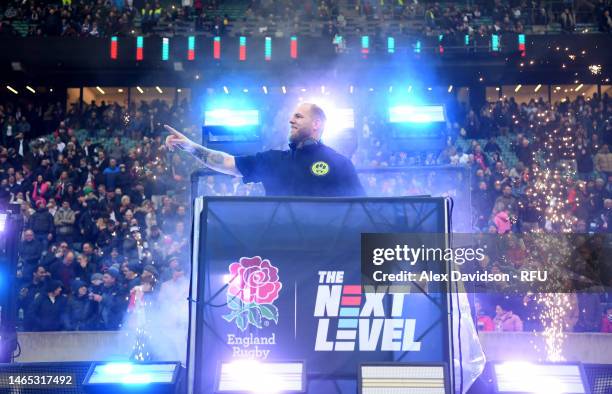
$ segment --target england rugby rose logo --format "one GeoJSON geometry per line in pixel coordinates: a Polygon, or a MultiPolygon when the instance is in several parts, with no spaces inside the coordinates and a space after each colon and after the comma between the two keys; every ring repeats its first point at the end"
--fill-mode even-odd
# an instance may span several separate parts
{"type": "Polygon", "coordinates": [[[245,331],[249,324],[261,329],[266,320],[271,320],[278,324],[278,310],[273,303],[279,296],[283,284],[279,281],[278,268],[273,266],[269,260],[256,256],[251,258],[243,257],[237,262],[232,263],[229,267],[229,275],[227,295],[227,304],[232,312],[222,317],[229,322],[234,321],[241,331],[245,331]]]}

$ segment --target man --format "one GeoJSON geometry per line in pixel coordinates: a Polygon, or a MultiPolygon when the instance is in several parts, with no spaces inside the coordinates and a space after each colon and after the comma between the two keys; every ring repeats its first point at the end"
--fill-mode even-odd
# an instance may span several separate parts
{"type": "Polygon", "coordinates": [[[26,328],[29,331],[60,331],[63,327],[63,317],[66,307],[66,297],[61,296],[62,288],[62,282],[57,280],[49,280],[46,285],[46,293],[39,293],[29,307],[27,315],[26,328]]]}
{"type": "Polygon", "coordinates": [[[168,125],[164,126],[171,134],[165,140],[169,149],[178,148],[190,153],[210,169],[226,174],[242,177],[244,183],[262,182],[268,196],[361,196],[365,194],[352,163],[346,158],[320,142],[326,119],[323,110],[315,104],[303,103],[298,106],[290,120],[289,151],[266,151],[250,156],[235,157],[226,153],[212,150],[198,145],[168,125]]]}

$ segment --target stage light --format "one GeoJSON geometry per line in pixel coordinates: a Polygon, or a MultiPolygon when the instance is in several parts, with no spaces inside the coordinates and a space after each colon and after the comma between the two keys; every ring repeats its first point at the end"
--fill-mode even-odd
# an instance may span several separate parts
{"type": "Polygon", "coordinates": [[[144,94],[144,93],[143,89],[139,86],[136,87],[139,92],[139,93],[144,94]]]}
{"type": "Polygon", "coordinates": [[[164,94],[163,93],[162,89],[158,86],[156,86],[155,88],[160,94],[164,94]]]}
{"type": "Polygon", "coordinates": [[[264,85],[262,88],[262,89],[265,95],[266,94],[267,96],[268,92],[268,88],[264,85]]]}
{"type": "Polygon", "coordinates": [[[6,88],[11,92],[17,95],[19,94],[17,90],[16,90],[12,87],[10,85],[6,85],[6,88]]]}
{"type": "Polygon", "coordinates": [[[285,94],[287,93],[287,90],[285,86],[282,86],[281,89],[284,95],[285,94]]]}
{"type": "Polygon", "coordinates": [[[464,37],[464,42],[465,46],[468,46],[470,43],[470,37],[467,33],[464,37]]]}
{"type": "Polygon", "coordinates": [[[418,123],[441,122],[445,122],[444,107],[439,105],[415,106],[407,105],[400,106],[389,107],[389,123],[418,123]]]}
{"type": "Polygon", "coordinates": [[[392,363],[385,363],[383,364],[363,364],[360,366],[358,384],[360,394],[392,393],[397,394],[427,393],[430,394],[449,394],[450,390],[446,370],[445,364],[414,364],[392,363]]]}
{"type": "Polygon", "coordinates": [[[354,86],[352,85],[350,85],[349,90],[350,94],[353,94],[354,92],[354,86]]]}
{"type": "Polygon", "coordinates": [[[369,52],[369,36],[362,36],[361,39],[361,52],[364,57],[368,57],[367,56],[369,52]]]}
{"type": "Polygon", "coordinates": [[[143,51],[144,41],[143,36],[137,36],[137,41],[136,60],[138,61],[142,61],[144,57],[143,51]]]}
{"type": "Polygon", "coordinates": [[[265,49],[264,53],[265,57],[265,61],[269,61],[271,60],[272,52],[272,41],[271,37],[265,37],[265,49]]]}
{"type": "Polygon", "coordinates": [[[105,94],[105,92],[101,87],[97,86],[96,85],[96,90],[103,95],[105,94]]]}
{"type": "Polygon", "coordinates": [[[451,93],[453,89],[453,85],[449,85],[448,89],[448,93],[451,93]]]}
{"type": "Polygon", "coordinates": [[[537,364],[526,362],[506,362],[502,363],[494,364],[494,368],[495,388],[497,393],[534,393],[559,394],[563,393],[580,394],[585,394],[589,392],[580,363],[561,363],[537,364]]]}
{"type": "Polygon", "coordinates": [[[204,121],[204,125],[207,126],[240,127],[251,126],[255,126],[259,124],[259,111],[250,109],[245,110],[221,109],[205,110],[204,121]]]}
{"type": "Polygon", "coordinates": [[[183,92],[182,91],[182,89],[178,88],[177,91],[179,93],[183,92]]]}
{"type": "Polygon", "coordinates": [[[118,39],[116,36],[112,36],[111,39],[110,56],[112,60],[116,60],[118,55],[118,39]]]}
{"type": "Polygon", "coordinates": [[[244,88],[243,91],[243,93],[248,93],[249,92],[248,88],[244,88]]]}
{"type": "Polygon", "coordinates": [[[523,84],[518,84],[515,88],[514,90],[516,94],[516,92],[517,92],[521,89],[522,85],[523,84]]]}
{"type": "Polygon", "coordinates": [[[142,392],[143,389],[149,392],[169,393],[175,391],[180,371],[180,364],[176,362],[123,363],[122,361],[115,363],[94,363],[90,368],[83,382],[83,388],[86,393],[103,393],[112,392],[116,393],[129,392],[142,392]]]}
{"type": "Polygon", "coordinates": [[[228,363],[222,363],[216,392],[223,393],[229,392],[276,393],[303,392],[306,390],[305,379],[305,370],[303,362],[277,362],[263,363],[252,360],[241,360],[228,363]]]}
{"type": "Polygon", "coordinates": [[[239,39],[239,60],[242,61],[246,61],[247,56],[246,45],[246,37],[244,36],[240,36],[239,39]]]}
{"type": "Polygon", "coordinates": [[[441,34],[438,36],[439,44],[439,53],[442,54],[444,53],[444,48],[442,44],[442,41],[444,36],[445,35],[441,34]]]}
{"type": "Polygon", "coordinates": [[[223,91],[224,89],[225,94],[229,94],[229,90],[227,86],[223,86],[223,91]]]}
{"type": "Polygon", "coordinates": [[[521,53],[521,57],[525,57],[526,55],[525,34],[519,34],[518,37],[518,48],[521,53]]]}
{"type": "Polygon", "coordinates": [[[195,36],[188,36],[188,49],[187,58],[190,62],[191,61],[195,60],[195,36]]]}
{"type": "Polygon", "coordinates": [[[168,61],[169,59],[169,38],[165,37],[163,37],[162,40],[162,61],[168,61]]]}
{"type": "Polygon", "coordinates": [[[36,92],[33,88],[28,85],[27,87],[26,85],[26,89],[32,93],[35,94],[36,92]]]}
{"type": "Polygon", "coordinates": [[[494,33],[491,37],[491,50],[494,52],[499,52],[500,50],[500,46],[499,35],[495,34],[494,33]]]}
{"type": "Polygon", "coordinates": [[[539,90],[542,86],[543,85],[539,84],[535,87],[534,92],[538,92],[539,90]]]}
{"type": "Polygon", "coordinates": [[[296,36],[292,36],[290,40],[290,55],[292,59],[297,59],[298,55],[298,43],[297,38],[296,36]]]}
{"type": "Polygon", "coordinates": [[[5,230],[7,218],[9,216],[5,213],[0,213],[0,232],[2,232],[5,230]]]}
{"type": "Polygon", "coordinates": [[[393,37],[388,37],[387,40],[387,50],[389,54],[391,54],[395,53],[395,41],[393,37]]]}
{"type": "Polygon", "coordinates": [[[392,93],[393,91],[393,86],[389,86],[389,90],[388,88],[389,93],[392,93]]]}
{"type": "Polygon", "coordinates": [[[221,56],[221,38],[217,36],[213,38],[213,55],[214,59],[219,60],[220,60],[221,56]]]}
{"type": "Polygon", "coordinates": [[[414,52],[417,53],[421,53],[421,41],[417,41],[414,47],[414,52]]]}
{"type": "Polygon", "coordinates": [[[576,92],[580,90],[583,86],[582,82],[581,84],[578,85],[575,89],[576,92]]]}

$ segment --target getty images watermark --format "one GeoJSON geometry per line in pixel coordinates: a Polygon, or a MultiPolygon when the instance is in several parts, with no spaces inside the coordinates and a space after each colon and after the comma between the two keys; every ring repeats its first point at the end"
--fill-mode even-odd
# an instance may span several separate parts
{"type": "Polygon", "coordinates": [[[410,285],[427,286],[428,291],[446,291],[449,282],[462,282],[460,289],[469,292],[515,292],[526,291],[549,292],[596,292],[608,284],[604,272],[609,272],[610,264],[608,249],[612,250],[612,244],[608,235],[560,234],[509,234],[503,235],[489,234],[394,234],[362,234],[361,251],[362,284],[368,287],[410,285]],[[594,266],[601,269],[593,270],[594,266]]]}

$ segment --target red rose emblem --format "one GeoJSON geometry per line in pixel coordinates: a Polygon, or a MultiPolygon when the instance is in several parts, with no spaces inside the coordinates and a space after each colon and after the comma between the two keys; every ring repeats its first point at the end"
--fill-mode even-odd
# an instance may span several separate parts
{"type": "Polygon", "coordinates": [[[271,304],[278,298],[282,285],[279,281],[278,272],[278,268],[272,266],[269,260],[263,260],[258,256],[250,258],[242,257],[239,262],[234,262],[229,266],[230,276],[228,294],[241,299],[244,303],[271,304]]]}

